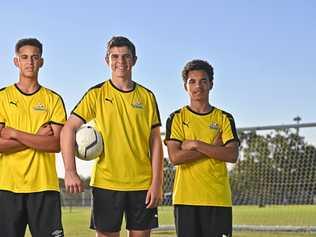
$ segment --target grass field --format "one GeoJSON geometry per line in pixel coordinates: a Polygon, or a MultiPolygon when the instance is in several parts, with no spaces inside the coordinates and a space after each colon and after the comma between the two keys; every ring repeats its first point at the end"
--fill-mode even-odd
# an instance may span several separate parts
{"type": "MultiPolygon", "coordinates": [[[[316,226],[316,205],[310,205],[308,206],[277,206],[261,208],[254,206],[236,206],[233,211],[234,215],[234,225],[241,225],[245,224],[252,225],[273,225],[278,226],[282,225],[305,226],[316,226]]],[[[63,208],[63,223],[66,237],[94,237],[95,233],[88,228],[90,216],[90,208],[73,208],[70,212],[70,208],[63,208]]],[[[234,232],[234,237],[316,237],[316,233],[275,233],[267,232],[269,233],[261,232],[234,232]]],[[[173,220],[172,207],[160,207],[159,212],[159,221],[160,225],[173,225],[173,220]]],[[[152,236],[157,237],[159,236],[164,237],[175,237],[175,232],[153,232],[152,236]]],[[[126,235],[125,231],[122,231],[121,237],[127,236],[126,235]]],[[[28,232],[27,237],[31,236],[28,232]]]]}

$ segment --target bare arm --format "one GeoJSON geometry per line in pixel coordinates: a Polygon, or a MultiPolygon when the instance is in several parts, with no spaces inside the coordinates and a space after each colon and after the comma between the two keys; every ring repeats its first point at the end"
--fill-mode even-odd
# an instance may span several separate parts
{"type": "Polygon", "coordinates": [[[146,199],[147,208],[153,208],[157,206],[161,200],[162,196],[162,192],[163,172],[163,156],[162,143],[160,133],[160,127],[156,127],[151,130],[150,143],[150,149],[152,164],[152,181],[150,189],[148,191],[146,199]]]}
{"type": "MultiPolygon", "coordinates": [[[[225,145],[226,146],[208,144],[204,142],[200,141],[185,141],[187,142],[191,142],[193,143],[192,148],[193,146],[193,150],[195,150],[206,155],[207,156],[212,158],[218,160],[231,163],[235,163],[237,161],[238,155],[238,143],[237,141],[233,141],[225,145]]],[[[182,144],[184,148],[186,144],[182,144]]]]}
{"type": "MultiPolygon", "coordinates": [[[[0,153],[12,153],[21,151],[27,149],[27,147],[21,143],[16,140],[12,139],[6,139],[0,136],[0,153]]],[[[1,131],[4,126],[3,124],[0,124],[0,133],[1,135],[1,131]]]]}
{"type": "Polygon", "coordinates": [[[26,147],[41,151],[55,153],[60,151],[59,138],[60,140],[60,133],[62,126],[53,124],[51,125],[47,125],[44,127],[40,128],[37,134],[33,134],[25,132],[12,128],[8,127],[2,128],[1,133],[1,137],[7,139],[13,139],[22,144],[26,147]]]}
{"type": "Polygon", "coordinates": [[[224,146],[223,145],[221,137],[222,133],[219,133],[214,142],[214,144],[209,144],[201,141],[195,140],[186,140],[182,143],[175,141],[169,141],[167,142],[169,157],[170,161],[175,165],[190,162],[204,158],[205,160],[205,156],[215,159],[227,162],[234,163],[237,161],[238,155],[238,142],[234,141],[229,143],[224,146]]]}
{"type": "Polygon", "coordinates": [[[179,165],[184,163],[191,162],[197,160],[203,159],[203,157],[206,157],[203,154],[195,150],[185,150],[181,148],[181,143],[178,141],[173,140],[169,140],[168,142],[167,140],[167,145],[170,162],[174,165],[179,165]]]}
{"type": "Polygon", "coordinates": [[[65,171],[65,184],[66,190],[72,193],[83,192],[83,184],[77,172],[75,160],[75,136],[76,130],[84,123],[81,119],[74,115],[70,115],[70,116],[63,128],[61,134],[61,147],[62,155],[64,163],[65,171]]]}

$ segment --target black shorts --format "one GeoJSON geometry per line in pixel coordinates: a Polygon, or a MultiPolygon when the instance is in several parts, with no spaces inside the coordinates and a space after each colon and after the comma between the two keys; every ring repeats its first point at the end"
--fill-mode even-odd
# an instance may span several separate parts
{"type": "Polygon", "coordinates": [[[126,229],[131,230],[146,230],[158,227],[158,219],[157,208],[146,208],[145,202],[147,193],[147,191],[117,191],[97,188],[93,187],[92,192],[93,199],[92,202],[92,208],[90,228],[102,232],[116,232],[120,231],[123,217],[124,212],[125,213],[126,229]]]}
{"type": "Polygon", "coordinates": [[[59,192],[55,191],[48,191],[33,193],[16,193],[0,190],[0,236],[11,237],[24,237],[27,224],[29,225],[29,228],[33,237],[64,237],[61,220],[61,209],[59,192]]]}
{"type": "Polygon", "coordinates": [[[232,207],[199,206],[185,205],[175,205],[174,208],[175,221],[177,236],[180,237],[191,237],[195,236],[204,237],[232,237],[232,207]]]}

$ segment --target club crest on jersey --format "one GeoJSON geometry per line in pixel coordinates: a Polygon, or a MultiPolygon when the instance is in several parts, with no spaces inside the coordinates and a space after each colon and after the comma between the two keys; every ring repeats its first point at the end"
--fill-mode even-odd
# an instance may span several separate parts
{"type": "Polygon", "coordinates": [[[144,109],[144,106],[141,102],[137,101],[133,103],[132,106],[134,108],[140,109],[144,109]]]}
{"type": "Polygon", "coordinates": [[[212,123],[208,126],[211,130],[212,129],[218,130],[219,129],[219,125],[216,123],[212,123]]]}
{"type": "Polygon", "coordinates": [[[39,103],[32,108],[36,111],[46,111],[46,108],[44,104],[40,103],[39,103]]]}

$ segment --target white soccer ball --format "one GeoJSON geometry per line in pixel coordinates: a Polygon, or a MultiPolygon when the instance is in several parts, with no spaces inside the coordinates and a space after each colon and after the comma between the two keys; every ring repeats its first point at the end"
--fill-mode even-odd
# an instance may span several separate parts
{"type": "Polygon", "coordinates": [[[101,134],[93,127],[85,124],[79,128],[76,132],[75,140],[76,142],[76,153],[75,155],[79,158],[83,160],[92,160],[100,156],[103,151],[103,140],[101,134]]]}

